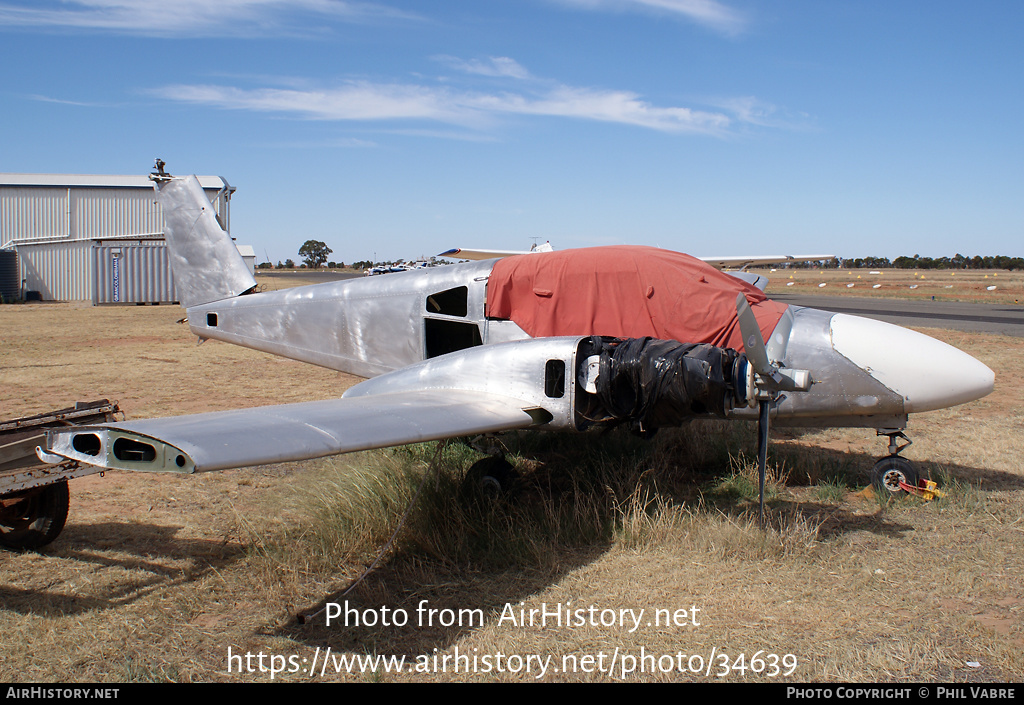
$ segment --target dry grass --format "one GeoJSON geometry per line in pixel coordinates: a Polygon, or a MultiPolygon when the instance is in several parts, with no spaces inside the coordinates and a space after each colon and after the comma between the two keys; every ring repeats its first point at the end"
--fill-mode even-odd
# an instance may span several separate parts
{"type": "Polygon", "coordinates": [[[982,270],[818,269],[779,270],[757,269],[757,273],[769,276],[768,295],[781,294],[850,295],[854,296],[925,300],[980,302],[996,304],[1018,304],[1024,301],[1024,272],[982,270]]]}
{"type": "MultiPolygon", "coordinates": [[[[269,680],[269,673],[227,673],[227,650],[314,658],[314,653],[403,655],[411,659],[457,653],[572,656],[675,655],[795,654],[798,664],[789,681],[955,680],[1008,681],[1024,678],[1022,467],[1024,340],[930,330],[996,369],[997,392],[978,403],[912,418],[910,458],[944,483],[950,495],[940,502],[881,502],[864,488],[870,464],[884,446],[869,430],[776,431],[770,459],[777,473],[766,532],[759,529],[749,486],[754,430],[743,424],[703,423],[644,442],[619,434],[596,438],[526,436],[509,448],[523,478],[515,498],[491,503],[464,496],[460,472],[478,456],[458,446],[448,447],[394,549],[347,599],[362,610],[415,610],[424,599],[434,609],[479,610],[485,624],[352,627],[296,624],[293,615],[333,594],[364,569],[389,535],[433,458],[433,446],[188,477],[114,473],[73,481],[71,514],[64,534],[44,553],[0,554],[1,681],[206,681],[269,680]],[[529,627],[500,621],[505,606],[528,609],[568,602],[579,608],[647,610],[641,627],[529,627]],[[685,625],[647,626],[652,610],[687,610],[700,609],[685,625]]],[[[177,321],[181,309],[166,307],[99,308],[49,304],[1,307],[0,408],[5,418],[54,408],[76,399],[117,398],[131,418],[337,396],[353,378],[213,342],[198,347],[177,321]]],[[[315,680],[532,680],[534,674],[484,673],[331,674],[315,680]]],[[[618,672],[547,672],[544,680],[715,680],[691,672],[625,674],[618,672]]],[[[726,679],[767,680],[766,676],[734,671],[726,679]]],[[[309,675],[279,674],[278,680],[309,680],[309,675]]]]}

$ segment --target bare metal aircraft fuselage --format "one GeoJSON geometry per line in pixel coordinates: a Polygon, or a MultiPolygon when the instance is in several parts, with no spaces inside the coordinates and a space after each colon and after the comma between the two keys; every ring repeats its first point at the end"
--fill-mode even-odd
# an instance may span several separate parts
{"type": "MultiPolygon", "coordinates": [[[[487,282],[494,260],[391,274],[385,277],[354,279],[243,296],[188,308],[190,330],[202,339],[215,339],[362,376],[375,377],[460,350],[531,338],[515,322],[485,317],[487,282]]],[[[990,381],[990,372],[974,359],[934,339],[897,326],[848,315],[794,306],[781,367],[812,371],[813,383],[808,391],[785,395],[774,404],[771,417],[778,423],[804,426],[905,428],[908,412],[930,410],[972,395],[990,381]],[[840,347],[864,336],[872,338],[866,350],[840,347]],[[879,379],[888,371],[894,389],[879,379]],[[956,370],[958,380],[944,381],[951,369],[956,370]],[[896,367],[904,374],[895,380],[896,367]]],[[[489,353],[495,360],[486,372],[507,380],[500,349],[489,353]]],[[[756,419],[756,410],[741,406],[730,411],[731,417],[756,419]]],[[[509,359],[522,357],[525,349],[521,345],[507,350],[509,359]]],[[[576,343],[565,341],[561,345],[571,352],[576,343]]],[[[579,361],[567,360],[574,370],[579,361]]]]}
{"type": "MultiPolygon", "coordinates": [[[[667,417],[648,408],[613,413],[615,386],[632,374],[639,379],[671,358],[680,369],[689,366],[719,386],[713,404],[699,392],[676,403],[674,425],[701,414],[795,425],[869,427],[890,434],[890,454],[898,453],[891,436],[906,427],[908,414],[956,405],[986,395],[993,387],[992,370],[965,353],[927,336],[896,326],[855,316],[790,306],[770,330],[744,329],[740,352],[676,338],[675,345],[704,345],[685,363],[662,347],[642,352],[651,368],[611,377],[617,343],[603,344],[599,336],[615,335],[598,327],[533,338],[515,321],[488,315],[488,287],[498,260],[481,261],[260,293],[194,179],[157,176],[157,192],[163,204],[171,262],[191,331],[201,339],[219,340],[370,378],[335,400],[165,419],[132,421],[68,433],[54,432],[47,443],[52,456],[126,469],[190,472],[314,457],[365,448],[517,428],[585,431],[598,416],[642,426],[667,417]]],[[[699,263],[694,277],[711,280],[737,300],[730,312],[688,293],[676,299],[676,312],[723,318],[725,326],[753,318],[745,298],[764,296],[748,284],[699,263]]],[[[571,263],[577,255],[568,252],[522,255],[535,263],[558,256],[571,263]]],[[[635,295],[639,311],[655,290],[644,285],[635,295]]],[[[603,271],[583,270],[583,281],[602,282],[603,271]]],[[[564,286],[553,295],[572,303],[574,290],[564,286]]],[[[551,297],[553,292],[537,288],[537,296],[551,297]]],[[[687,385],[702,385],[699,373],[687,385]]],[[[658,297],[673,286],[661,283],[658,297]]]]}

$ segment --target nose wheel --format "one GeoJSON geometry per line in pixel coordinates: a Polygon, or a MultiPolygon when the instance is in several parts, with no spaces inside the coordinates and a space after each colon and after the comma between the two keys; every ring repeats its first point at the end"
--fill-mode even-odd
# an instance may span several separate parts
{"type": "Polygon", "coordinates": [[[902,457],[895,455],[890,455],[878,461],[873,467],[871,473],[872,485],[879,490],[894,495],[904,495],[906,491],[900,487],[901,483],[917,488],[918,484],[918,473],[912,462],[902,457]]]}
{"type": "Polygon", "coordinates": [[[877,429],[877,435],[889,437],[888,448],[890,455],[879,460],[873,467],[871,471],[871,477],[872,485],[880,491],[894,495],[901,495],[906,493],[900,483],[915,488],[919,485],[919,475],[912,462],[898,455],[903,450],[911,445],[912,441],[906,436],[902,429],[877,429]],[[898,439],[902,439],[905,443],[899,444],[898,439]]]}

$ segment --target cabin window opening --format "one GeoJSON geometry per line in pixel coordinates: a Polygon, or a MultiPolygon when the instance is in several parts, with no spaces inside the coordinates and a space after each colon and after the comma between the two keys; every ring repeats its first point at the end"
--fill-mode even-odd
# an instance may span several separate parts
{"type": "Polygon", "coordinates": [[[468,287],[461,286],[426,296],[426,312],[436,314],[460,317],[466,317],[468,310],[468,287]]]}
{"type": "Polygon", "coordinates": [[[482,340],[477,324],[455,321],[433,319],[424,319],[425,333],[426,357],[431,358],[472,347],[482,345],[482,340]]]}
{"type": "Polygon", "coordinates": [[[209,327],[218,327],[218,313],[208,313],[206,317],[207,325],[209,327]]]}
{"type": "Polygon", "coordinates": [[[546,362],[545,369],[545,395],[550,398],[560,398],[564,396],[565,386],[565,375],[566,369],[565,362],[560,359],[551,359],[546,362]]]}

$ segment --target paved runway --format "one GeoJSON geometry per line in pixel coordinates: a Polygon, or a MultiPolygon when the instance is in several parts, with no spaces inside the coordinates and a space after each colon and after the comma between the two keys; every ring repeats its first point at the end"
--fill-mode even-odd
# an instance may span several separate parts
{"type": "Polygon", "coordinates": [[[1024,338],[1024,307],[1012,304],[983,304],[952,302],[899,300],[891,299],[805,295],[774,294],[769,297],[784,303],[862,316],[906,326],[946,328],[966,331],[996,333],[1024,338]]]}

